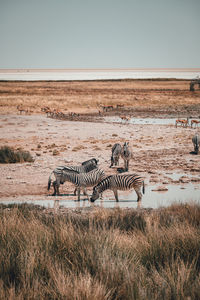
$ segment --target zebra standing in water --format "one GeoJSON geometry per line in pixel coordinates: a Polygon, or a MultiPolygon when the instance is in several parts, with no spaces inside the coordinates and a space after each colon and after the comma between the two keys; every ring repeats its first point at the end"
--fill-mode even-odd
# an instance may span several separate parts
{"type": "Polygon", "coordinates": [[[194,146],[194,151],[197,155],[199,153],[200,139],[200,137],[197,133],[194,137],[193,135],[192,141],[194,146]]]}
{"type": "Polygon", "coordinates": [[[121,156],[124,161],[124,166],[125,172],[128,171],[129,167],[129,162],[132,157],[132,153],[129,147],[129,142],[125,142],[121,151],[121,156]]]}
{"type": "MultiPolygon", "coordinates": [[[[54,175],[56,180],[54,181],[57,182],[58,188],[59,189],[60,184],[61,184],[65,183],[61,181],[60,178],[61,175],[63,171],[68,172],[76,173],[78,174],[83,173],[87,173],[93,170],[97,169],[99,160],[98,160],[94,158],[83,162],[80,166],[60,166],[54,169],[51,173],[49,177],[48,190],[50,189],[49,184],[51,185],[51,177],[53,173],[54,175]]],[[[76,196],[76,190],[78,189],[75,189],[74,193],[76,196]]],[[[54,191],[53,195],[56,195],[55,190],[54,191]]]]}
{"type": "MultiPolygon", "coordinates": [[[[80,173],[80,174],[73,172],[66,172],[65,170],[61,170],[58,177],[58,172],[56,179],[53,183],[54,191],[53,195],[59,195],[59,186],[61,182],[63,183],[66,181],[70,182],[74,184],[78,190],[78,201],[80,201],[80,191],[82,188],[84,193],[88,198],[89,201],[89,197],[86,190],[87,187],[91,187],[95,185],[99,182],[104,178],[105,178],[105,174],[103,170],[99,169],[96,169],[92,171],[87,173],[80,173]]],[[[48,190],[50,189],[51,183],[51,175],[50,175],[48,183],[48,190]]]]}
{"type": "Polygon", "coordinates": [[[115,196],[116,201],[118,202],[118,190],[127,190],[134,189],[137,195],[137,202],[142,200],[141,186],[142,188],[143,195],[145,193],[144,180],[143,178],[138,175],[134,174],[129,174],[131,175],[112,175],[105,178],[94,187],[92,196],[90,199],[91,202],[93,202],[97,199],[98,199],[101,193],[106,190],[109,189],[113,191],[115,196]]]}
{"type": "Polygon", "coordinates": [[[120,144],[119,143],[115,143],[117,144],[114,144],[112,148],[111,162],[110,169],[113,165],[117,166],[115,165],[119,165],[119,158],[121,154],[122,148],[120,144]]]}

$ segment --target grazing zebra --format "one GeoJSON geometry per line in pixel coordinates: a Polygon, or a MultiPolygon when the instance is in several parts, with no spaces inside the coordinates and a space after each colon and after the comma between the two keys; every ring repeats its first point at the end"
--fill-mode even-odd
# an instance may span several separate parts
{"type": "Polygon", "coordinates": [[[115,166],[119,164],[119,158],[121,154],[122,148],[120,144],[119,143],[115,143],[117,144],[114,144],[112,148],[111,162],[110,169],[114,164],[115,166]]]}
{"type": "Polygon", "coordinates": [[[197,133],[194,137],[193,135],[192,141],[194,146],[194,151],[197,155],[199,153],[200,139],[200,137],[197,133]]]}
{"type": "MultiPolygon", "coordinates": [[[[53,173],[54,175],[56,180],[54,181],[57,182],[58,188],[59,190],[59,185],[64,183],[60,178],[62,177],[62,173],[64,172],[80,174],[81,173],[87,173],[95,169],[97,169],[98,161],[100,161],[94,158],[93,158],[91,159],[86,161],[81,164],[83,165],[77,166],[60,166],[54,169],[51,173],[49,177],[48,186],[48,190],[50,189],[51,181],[51,177],[53,173]]],[[[74,194],[76,194],[76,190],[78,189],[75,189],[74,194]]],[[[53,196],[55,194],[55,190],[54,192],[53,196]]]]}
{"type": "Polygon", "coordinates": [[[141,186],[142,188],[143,186],[142,192],[145,193],[144,180],[143,178],[138,175],[134,174],[129,174],[131,175],[112,175],[105,178],[100,182],[93,188],[93,193],[90,199],[91,203],[92,202],[99,198],[100,194],[104,191],[108,189],[112,190],[115,196],[116,201],[118,202],[118,190],[127,190],[134,189],[137,195],[137,202],[142,200],[141,186]]]}
{"type": "Polygon", "coordinates": [[[129,147],[129,142],[125,142],[121,151],[121,156],[124,161],[124,167],[125,171],[128,171],[129,167],[129,162],[132,157],[132,153],[129,147]]]}
{"type": "MultiPolygon", "coordinates": [[[[103,170],[101,169],[96,169],[92,171],[87,173],[82,173],[78,174],[78,173],[62,171],[60,172],[60,176],[55,179],[57,180],[53,182],[54,191],[53,195],[59,195],[59,187],[60,183],[64,183],[66,181],[73,183],[76,187],[78,191],[78,201],[80,201],[80,190],[82,189],[84,193],[88,198],[89,201],[89,197],[86,188],[91,187],[97,184],[104,178],[105,178],[105,174],[103,170]]],[[[48,189],[50,189],[51,183],[51,178],[49,178],[48,187],[48,189]]]]}

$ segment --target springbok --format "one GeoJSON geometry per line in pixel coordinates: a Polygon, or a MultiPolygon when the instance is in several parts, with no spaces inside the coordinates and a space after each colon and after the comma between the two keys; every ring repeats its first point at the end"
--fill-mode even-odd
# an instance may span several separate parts
{"type": "Polygon", "coordinates": [[[186,127],[189,125],[189,118],[185,119],[177,119],[175,123],[176,128],[178,124],[179,124],[180,122],[181,126],[186,127]]]}
{"type": "Polygon", "coordinates": [[[196,120],[191,120],[191,127],[192,129],[194,123],[196,128],[198,125],[199,123],[200,125],[200,121],[196,120]]]}
{"type": "Polygon", "coordinates": [[[122,119],[120,120],[127,122],[131,119],[129,118],[131,117],[123,115],[119,117],[122,119]]]}
{"type": "Polygon", "coordinates": [[[26,110],[22,105],[19,105],[18,104],[17,109],[21,115],[24,111],[25,114],[29,114],[27,113],[29,112],[27,108],[26,110]]]}

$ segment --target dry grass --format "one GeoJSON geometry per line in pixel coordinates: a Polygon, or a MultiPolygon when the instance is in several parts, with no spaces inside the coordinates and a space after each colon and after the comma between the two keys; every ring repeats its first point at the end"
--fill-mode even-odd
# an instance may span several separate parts
{"type": "Polygon", "coordinates": [[[199,275],[200,265],[199,251],[200,243],[199,227],[200,209],[199,205],[175,205],[165,209],[150,212],[114,209],[115,210],[97,209],[87,214],[77,214],[68,212],[64,215],[50,215],[39,209],[24,205],[8,208],[1,206],[0,211],[0,232],[1,236],[0,243],[1,248],[0,257],[1,268],[0,273],[0,299],[120,299],[198,299],[200,291],[200,279],[199,275]]]}
{"type": "Polygon", "coordinates": [[[53,109],[58,109],[65,112],[86,110],[84,111],[92,110],[97,112],[99,104],[106,105],[113,105],[122,104],[127,107],[138,108],[145,108],[182,107],[187,106],[188,107],[198,105],[197,101],[199,97],[199,90],[192,93],[189,90],[189,81],[183,80],[122,80],[120,81],[94,81],[84,82],[85,81],[75,82],[0,82],[0,105],[3,110],[16,110],[17,105],[21,105],[25,108],[28,108],[37,112],[41,112],[41,108],[47,106],[53,109]]]}
{"type": "Polygon", "coordinates": [[[7,163],[5,164],[12,163],[32,162],[34,161],[31,155],[28,151],[25,151],[21,149],[15,150],[13,148],[6,146],[4,146],[0,148],[0,163],[7,163]]]}

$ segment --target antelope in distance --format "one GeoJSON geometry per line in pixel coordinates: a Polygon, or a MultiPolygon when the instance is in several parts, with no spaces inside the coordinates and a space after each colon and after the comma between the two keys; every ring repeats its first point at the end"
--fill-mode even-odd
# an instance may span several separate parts
{"type": "Polygon", "coordinates": [[[25,114],[29,114],[27,113],[29,112],[27,108],[26,110],[22,105],[19,105],[18,104],[17,109],[21,115],[24,111],[25,114]]]}
{"type": "Polygon", "coordinates": [[[195,126],[194,125],[195,128],[198,127],[198,124],[200,124],[200,121],[194,119],[192,120],[191,121],[191,128],[193,128],[193,123],[195,126]]]}
{"type": "Polygon", "coordinates": [[[176,129],[177,127],[177,125],[179,124],[182,126],[180,127],[185,127],[186,128],[189,124],[189,118],[185,119],[177,119],[175,123],[176,129]]]}
{"type": "Polygon", "coordinates": [[[100,104],[99,106],[100,110],[101,108],[103,113],[105,112],[112,111],[114,109],[113,105],[104,105],[100,104]]]}
{"type": "Polygon", "coordinates": [[[128,116],[123,115],[119,117],[121,118],[120,119],[123,121],[125,121],[125,123],[128,123],[130,119],[130,117],[128,116]]]}

